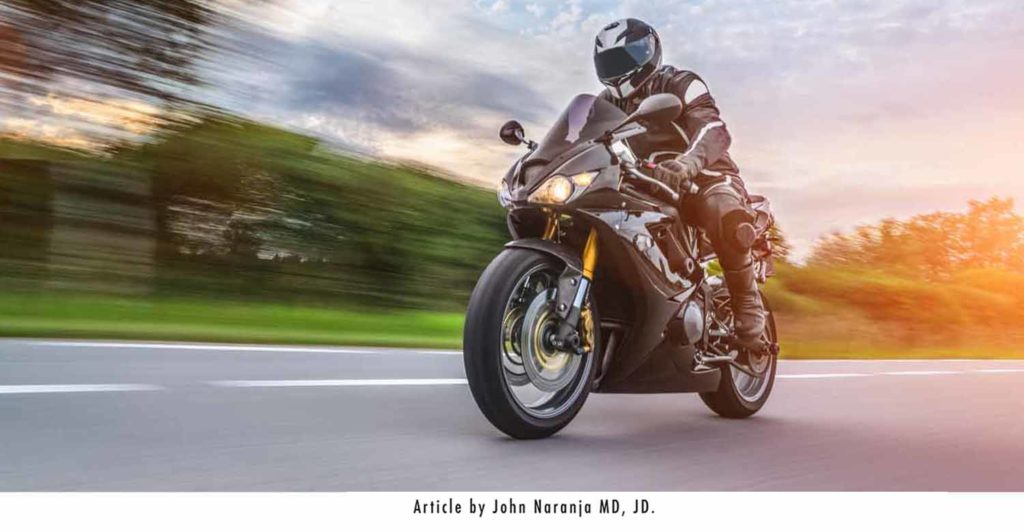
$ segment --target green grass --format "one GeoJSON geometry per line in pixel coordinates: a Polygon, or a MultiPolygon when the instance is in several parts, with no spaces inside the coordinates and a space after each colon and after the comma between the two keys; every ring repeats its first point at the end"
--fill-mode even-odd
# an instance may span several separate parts
{"type": "MultiPolygon", "coordinates": [[[[99,296],[9,295],[0,296],[0,336],[254,343],[305,344],[416,347],[458,349],[461,345],[463,316],[458,313],[419,311],[382,312],[365,310],[286,306],[263,303],[220,302],[216,301],[131,299],[99,296]]],[[[797,316],[781,319],[782,357],[790,359],[1024,358],[1024,348],[994,344],[964,345],[901,345],[869,330],[870,335],[858,329],[855,316],[838,317],[834,321],[839,328],[830,331],[822,323],[797,316]]]]}
{"type": "Polygon", "coordinates": [[[179,300],[157,301],[80,296],[66,297],[30,295],[18,296],[7,295],[0,298],[0,336],[203,341],[255,343],[277,343],[456,348],[461,345],[462,315],[457,313],[423,312],[389,312],[282,306],[270,304],[179,300]]]}

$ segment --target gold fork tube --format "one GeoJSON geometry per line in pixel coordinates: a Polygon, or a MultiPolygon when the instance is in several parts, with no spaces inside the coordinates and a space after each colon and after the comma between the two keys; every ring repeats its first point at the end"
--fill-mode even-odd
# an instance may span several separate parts
{"type": "Polygon", "coordinates": [[[545,240],[552,240],[554,237],[557,230],[557,226],[556,215],[552,215],[548,217],[548,218],[546,227],[542,237],[545,240]]]}
{"type": "Polygon", "coordinates": [[[595,269],[598,255],[598,243],[597,230],[591,227],[583,252],[583,276],[589,280],[593,279],[595,269]]]}

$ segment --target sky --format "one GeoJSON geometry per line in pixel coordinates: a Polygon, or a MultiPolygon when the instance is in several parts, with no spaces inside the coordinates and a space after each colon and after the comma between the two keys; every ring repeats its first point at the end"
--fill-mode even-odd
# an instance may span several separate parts
{"type": "Polygon", "coordinates": [[[210,100],[242,114],[312,133],[334,144],[377,156],[435,166],[458,178],[493,188],[521,148],[505,146],[497,138],[498,127],[509,118],[521,120],[529,137],[539,138],[573,95],[600,91],[591,60],[594,34],[610,21],[629,16],[647,21],[662,35],[666,63],[699,73],[706,81],[734,138],[731,153],[751,191],[771,198],[781,226],[802,256],[817,236],[890,217],[964,208],[968,200],[1000,195],[1024,199],[1024,3],[1017,0],[771,0],[648,0],[543,2],[538,0],[386,0],[364,1],[296,0],[250,4],[235,0],[251,27],[240,37],[252,60],[213,61],[208,68],[210,100]]]}

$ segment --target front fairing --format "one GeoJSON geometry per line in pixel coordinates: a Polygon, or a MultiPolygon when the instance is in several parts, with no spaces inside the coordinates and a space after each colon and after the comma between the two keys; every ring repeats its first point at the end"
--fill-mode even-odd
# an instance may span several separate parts
{"type": "MultiPolygon", "coordinates": [[[[611,186],[617,186],[619,177],[615,157],[602,142],[596,140],[622,121],[626,115],[612,104],[595,96],[586,94],[576,96],[562,113],[544,138],[535,148],[515,162],[504,178],[502,195],[514,204],[526,203],[530,194],[544,181],[556,174],[570,176],[583,172],[598,171],[598,175],[587,189],[591,190],[611,186]]],[[[577,191],[574,200],[584,191],[577,191]]]]}
{"type": "Polygon", "coordinates": [[[530,194],[551,176],[558,175],[571,176],[587,172],[599,172],[588,187],[577,189],[571,199],[564,204],[569,205],[581,195],[600,188],[617,188],[619,180],[619,170],[612,154],[601,143],[592,143],[584,149],[572,154],[567,160],[559,160],[548,164],[524,163],[521,171],[524,184],[511,187],[506,189],[513,204],[526,204],[530,194]]]}

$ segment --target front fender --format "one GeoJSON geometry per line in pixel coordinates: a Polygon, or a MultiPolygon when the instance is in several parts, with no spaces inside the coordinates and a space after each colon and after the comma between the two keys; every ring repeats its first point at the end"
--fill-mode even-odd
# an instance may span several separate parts
{"type": "Polygon", "coordinates": [[[512,248],[529,249],[550,255],[564,263],[565,268],[559,277],[554,298],[555,306],[555,314],[565,321],[570,330],[575,330],[579,317],[580,303],[586,295],[589,287],[589,281],[584,279],[582,271],[582,261],[575,250],[564,245],[538,238],[529,238],[512,241],[506,244],[505,248],[512,248]]]}
{"type": "Polygon", "coordinates": [[[518,248],[535,250],[552,256],[558,259],[564,263],[577,274],[582,275],[582,260],[577,251],[567,246],[539,238],[526,238],[509,242],[504,246],[507,248],[518,248]]]}

